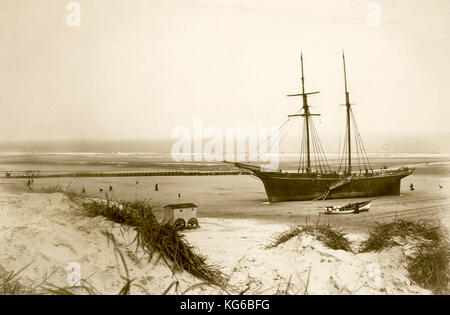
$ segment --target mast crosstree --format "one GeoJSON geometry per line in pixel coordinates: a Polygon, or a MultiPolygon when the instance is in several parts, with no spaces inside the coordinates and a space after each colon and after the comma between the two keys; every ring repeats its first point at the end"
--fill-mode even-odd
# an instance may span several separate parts
{"type": "Polygon", "coordinates": [[[315,159],[315,172],[331,172],[329,167],[318,136],[312,120],[311,116],[320,116],[320,114],[311,114],[308,103],[308,95],[321,93],[319,91],[311,92],[305,92],[305,82],[302,52],[300,58],[301,62],[301,71],[302,93],[286,95],[289,97],[298,96],[302,96],[302,107],[299,114],[288,115],[289,118],[299,116],[304,117],[304,126],[299,165],[298,172],[312,173],[311,154],[315,159]],[[306,155],[306,158],[303,156],[306,155]]]}

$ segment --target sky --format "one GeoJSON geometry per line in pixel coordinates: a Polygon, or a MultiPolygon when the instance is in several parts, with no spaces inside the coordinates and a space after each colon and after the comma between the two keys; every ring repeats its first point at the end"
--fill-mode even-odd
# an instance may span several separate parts
{"type": "Polygon", "coordinates": [[[315,119],[319,134],[336,135],[343,132],[344,108],[338,105],[345,102],[341,51],[345,50],[350,97],[361,134],[381,136],[431,134],[450,134],[450,2],[445,0],[379,0],[379,25],[373,25],[373,12],[368,6],[370,1],[352,0],[335,1],[265,0],[80,0],[80,26],[69,26],[67,22],[69,0],[0,0],[0,141],[56,139],[125,139],[170,138],[172,130],[178,126],[193,128],[194,119],[200,118],[205,126],[280,126],[287,116],[300,108],[300,99],[285,97],[300,90],[300,53],[303,52],[306,90],[321,93],[310,97],[311,110],[322,115],[315,119]]]}

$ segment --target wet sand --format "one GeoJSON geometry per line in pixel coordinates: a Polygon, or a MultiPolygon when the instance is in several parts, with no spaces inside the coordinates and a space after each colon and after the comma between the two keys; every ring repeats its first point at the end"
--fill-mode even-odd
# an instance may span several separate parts
{"type": "MultiPolygon", "coordinates": [[[[340,205],[364,199],[347,199],[319,201],[308,201],[268,203],[262,182],[254,177],[245,175],[233,176],[179,176],[108,178],[57,178],[35,179],[32,187],[36,192],[42,187],[58,184],[81,193],[83,186],[89,196],[104,198],[106,194],[116,200],[148,199],[159,214],[165,204],[185,202],[195,202],[198,206],[198,216],[213,218],[248,218],[262,220],[273,223],[294,224],[318,221],[338,226],[349,232],[365,231],[377,222],[382,222],[396,217],[421,219],[421,218],[441,220],[450,227],[450,164],[445,161],[425,164],[419,164],[412,175],[402,180],[401,196],[381,196],[374,199],[371,210],[367,213],[328,216],[318,215],[320,207],[324,205],[340,205]],[[410,191],[408,186],[412,182],[416,186],[416,191],[410,191]],[[109,184],[113,186],[113,192],[108,191],[109,184]],[[156,183],[160,191],[154,190],[156,183]],[[100,186],[105,191],[99,192],[100,186]]],[[[1,179],[2,190],[11,192],[25,188],[26,180],[1,179]]]]}

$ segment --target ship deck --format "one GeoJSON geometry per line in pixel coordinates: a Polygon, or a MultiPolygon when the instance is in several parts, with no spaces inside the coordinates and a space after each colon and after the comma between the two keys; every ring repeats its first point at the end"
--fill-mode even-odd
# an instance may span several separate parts
{"type": "Polygon", "coordinates": [[[256,170],[249,170],[250,172],[259,177],[268,177],[291,178],[320,179],[328,179],[337,180],[347,178],[350,176],[353,178],[371,178],[376,177],[397,176],[401,175],[408,176],[415,170],[410,168],[405,167],[393,170],[379,170],[372,172],[366,172],[338,173],[334,172],[330,173],[307,173],[288,171],[268,172],[256,170]]]}

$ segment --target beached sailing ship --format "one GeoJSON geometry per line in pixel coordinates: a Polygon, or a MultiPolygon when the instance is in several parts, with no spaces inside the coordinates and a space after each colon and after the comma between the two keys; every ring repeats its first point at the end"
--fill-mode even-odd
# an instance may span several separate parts
{"type": "Polygon", "coordinates": [[[320,92],[305,92],[305,87],[303,69],[303,59],[301,55],[301,72],[302,92],[298,94],[292,94],[288,97],[302,97],[302,107],[298,113],[288,116],[288,119],[299,116],[304,118],[302,141],[298,172],[284,172],[280,170],[267,170],[255,165],[240,163],[232,163],[238,167],[249,172],[259,178],[263,183],[270,202],[323,199],[330,198],[344,198],[365,197],[385,195],[399,195],[401,179],[411,174],[414,169],[404,167],[393,170],[389,169],[374,171],[368,158],[364,144],[358,130],[351,106],[347,84],[345,58],[343,53],[345,93],[346,121],[346,129],[341,164],[337,171],[332,171],[329,166],[311,116],[318,116],[318,114],[311,114],[307,96],[320,92]],[[356,172],[352,167],[352,149],[357,152],[353,152],[357,159],[358,170],[356,172]],[[354,135],[354,147],[352,147],[352,128],[354,135]]]}

